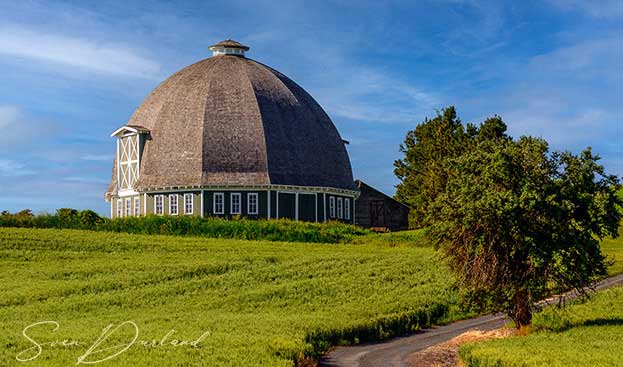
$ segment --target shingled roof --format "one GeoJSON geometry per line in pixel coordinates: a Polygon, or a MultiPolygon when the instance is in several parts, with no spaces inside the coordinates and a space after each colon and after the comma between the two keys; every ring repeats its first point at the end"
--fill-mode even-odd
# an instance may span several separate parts
{"type": "Polygon", "coordinates": [[[249,51],[249,47],[242,44],[236,41],[229,39],[227,39],[209,47],[209,49],[211,49],[217,47],[239,48],[245,51],[249,51]]]}
{"type": "MultiPolygon", "coordinates": [[[[140,105],[129,120],[128,125],[149,129],[150,137],[145,143],[137,188],[142,191],[162,187],[229,185],[241,186],[252,185],[283,185],[325,187],[352,190],[358,190],[353,181],[350,162],[342,139],[329,117],[317,102],[302,88],[278,71],[250,59],[226,55],[206,59],[182,69],[160,84],[140,105]]],[[[116,168],[107,194],[116,194],[116,168]]]]}

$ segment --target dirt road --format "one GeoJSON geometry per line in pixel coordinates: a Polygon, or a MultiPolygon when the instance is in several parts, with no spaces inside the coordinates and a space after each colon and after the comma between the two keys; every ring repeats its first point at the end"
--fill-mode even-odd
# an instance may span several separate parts
{"type": "MultiPolygon", "coordinates": [[[[383,342],[377,343],[335,348],[322,358],[320,362],[320,367],[401,367],[408,366],[407,360],[412,353],[423,350],[429,347],[449,340],[465,332],[472,330],[488,331],[499,328],[511,321],[501,313],[496,315],[488,315],[476,318],[456,322],[443,326],[423,330],[411,336],[396,338],[383,342]]],[[[596,290],[605,289],[616,285],[623,284],[623,274],[600,281],[595,287],[596,290]]],[[[558,302],[560,295],[543,301],[543,304],[552,304],[558,302]]],[[[565,299],[574,298],[575,294],[566,294],[565,299]]]]}

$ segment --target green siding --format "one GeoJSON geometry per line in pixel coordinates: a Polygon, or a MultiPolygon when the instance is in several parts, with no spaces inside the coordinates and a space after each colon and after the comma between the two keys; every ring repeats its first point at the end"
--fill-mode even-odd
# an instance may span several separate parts
{"type": "MultiPolygon", "coordinates": [[[[203,191],[203,216],[218,216],[231,219],[231,193],[241,193],[241,216],[256,219],[267,219],[268,205],[271,204],[271,218],[285,218],[296,219],[296,194],[291,192],[284,192],[270,191],[270,204],[268,198],[268,191],[258,191],[254,190],[242,191],[203,191]],[[215,192],[224,193],[225,213],[217,215],[213,213],[213,200],[215,192]],[[248,214],[248,193],[258,193],[258,215],[253,215],[248,214]],[[277,200],[279,204],[277,209],[277,200]]],[[[354,220],[354,199],[350,197],[325,193],[299,193],[298,220],[312,222],[316,221],[323,222],[326,207],[327,220],[338,220],[352,224],[354,220]],[[342,219],[337,218],[337,197],[350,200],[350,209],[351,215],[348,221],[344,215],[342,219]],[[329,204],[330,197],[336,198],[336,218],[330,218],[329,211],[329,204]]],[[[155,195],[163,195],[164,215],[170,215],[169,206],[169,194],[178,194],[178,215],[185,215],[184,193],[193,193],[193,211],[192,215],[201,216],[201,191],[181,191],[175,192],[141,194],[138,196],[140,201],[140,215],[155,214],[155,195]],[[146,196],[147,213],[144,212],[146,196]]],[[[117,197],[112,197],[112,217],[115,218],[117,213],[117,197]]],[[[131,204],[134,205],[134,195],[131,199],[131,204]]],[[[125,215],[125,208],[122,207],[122,214],[125,215]]],[[[122,205],[125,204],[125,198],[122,198],[122,205]]],[[[343,203],[344,213],[346,207],[343,203]]]]}
{"type": "Polygon", "coordinates": [[[232,217],[231,210],[231,193],[241,193],[241,216],[257,219],[262,218],[266,218],[267,212],[267,191],[204,191],[204,208],[205,216],[216,216],[228,218],[232,217]],[[225,214],[214,214],[214,193],[223,193],[225,202],[225,214]],[[258,193],[258,214],[254,215],[248,214],[248,193],[258,193]]]}
{"type": "Polygon", "coordinates": [[[278,218],[284,218],[295,219],[295,193],[286,193],[280,192],[278,200],[278,218]]]}
{"type": "Polygon", "coordinates": [[[324,220],[324,194],[322,193],[318,193],[317,196],[317,201],[318,215],[317,217],[319,222],[323,222],[324,220]]]}
{"type": "Polygon", "coordinates": [[[306,221],[314,222],[316,219],[316,215],[315,211],[316,209],[315,194],[307,194],[299,193],[299,220],[306,221]]]}
{"type": "Polygon", "coordinates": [[[271,215],[271,219],[275,219],[277,214],[277,207],[276,203],[277,197],[277,192],[275,191],[271,191],[270,194],[270,205],[271,211],[270,209],[271,215]]]}

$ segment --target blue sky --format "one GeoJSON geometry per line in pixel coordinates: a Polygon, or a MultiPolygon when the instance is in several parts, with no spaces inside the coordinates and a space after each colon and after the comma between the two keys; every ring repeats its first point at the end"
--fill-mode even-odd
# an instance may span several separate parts
{"type": "Polygon", "coordinates": [[[398,147],[407,131],[445,106],[455,105],[464,122],[478,122],[494,114],[502,115],[514,137],[527,134],[546,138],[555,149],[579,150],[589,145],[600,155],[609,172],[623,176],[623,2],[568,0],[490,2],[473,0],[421,1],[225,1],[110,2],[58,1],[0,1],[0,209],[50,211],[59,207],[92,208],[105,215],[110,211],[102,198],[111,173],[115,144],[109,133],[125,123],[144,97],[163,79],[186,65],[210,56],[207,46],[229,37],[251,46],[248,56],[278,69],[308,90],[328,112],[344,138],[352,142],[348,147],[355,176],[388,193],[394,194],[393,161],[400,156],[398,147]]]}

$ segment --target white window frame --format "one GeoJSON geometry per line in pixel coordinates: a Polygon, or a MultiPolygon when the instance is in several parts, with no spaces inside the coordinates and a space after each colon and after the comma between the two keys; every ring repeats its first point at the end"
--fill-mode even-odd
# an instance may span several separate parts
{"type": "Polygon", "coordinates": [[[259,213],[259,197],[258,193],[248,193],[247,196],[247,213],[250,215],[258,215],[259,213]],[[255,207],[253,209],[251,202],[251,198],[254,198],[254,203],[255,207]]]}
{"type": "Polygon", "coordinates": [[[338,199],[337,197],[337,215],[338,219],[343,219],[343,198],[339,197],[338,199]]]}
{"type": "Polygon", "coordinates": [[[125,198],[124,203],[124,212],[126,217],[128,217],[132,216],[132,202],[131,198],[127,197],[129,198],[125,198]]]}
{"type": "Polygon", "coordinates": [[[155,195],[154,198],[154,213],[157,215],[164,215],[164,195],[155,195]],[[158,202],[160,199],[160,203],[158,202]]]}
{"type": "Polygon", "coordinates": [[[179,198],[178,194],[170,194],[169,197],[169,214],[172,215],[178,215],[179,213],[179,198]],[[175,204],[172,203],[175,202],[175,204]]]}
{"type": "Polygon", "coordinates": [[[123,200],[119,198],[119,199],[116,200],[117,205],[116,210],[117,218],[119,218],[123,216],[123,200]]]}
{"type": "Polygon", "coordinates": [[[329,214],[330,218],[335,218],[335,197],[331,196],[329,198],[329,214]]]}
{"type": "Polygon", "coordinates": [[[185,193],[184,196],[184,211],[185,215],[189,215],[193,214],[194,210],[194,194],[190,193],[185,193]]]}
{"type": "Polygon", "coordinates": [[[225,197],[224,193],[220,192],[221,193],[214,193],[213,196],[213,213],[216,214],[224,214],[225,212],[225,197]],[[220,210],[217,210],[217,198],[220,198],[220,203],[221,207],[220,210]]]}
{"type": "Polygon", "coordinates": [[[139,215],[140,217],[140,197],[134,197],[133,204],[134,202],[133,213],[134,211],[134,216],[138,217],[139,215]]]}
{"type": "Polygon", "coordinates": [[[344,218],[347,220],[351,220],[351,213],[350,198],[345,198],[344,201],[344,218]]]}
{"type": "Polygon", "coordinates": [[[241,209],[242,205],[241,200],[242,196],[241,193],[231,193],[230,198],[230,214],[235,215],[240,215],[241,213],[241,209]],[[234,198],[237,198],[237,209],[234,208],[234,198]]]}

